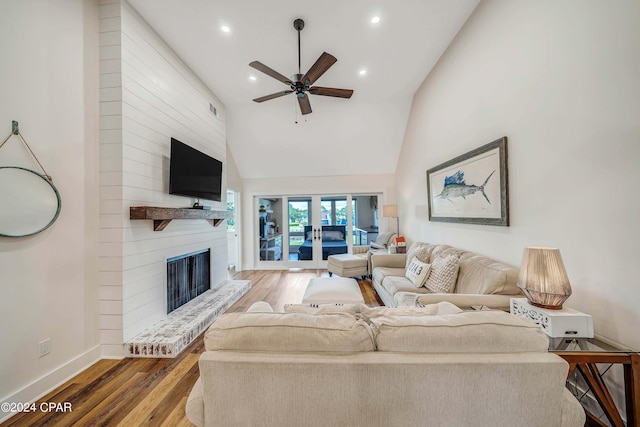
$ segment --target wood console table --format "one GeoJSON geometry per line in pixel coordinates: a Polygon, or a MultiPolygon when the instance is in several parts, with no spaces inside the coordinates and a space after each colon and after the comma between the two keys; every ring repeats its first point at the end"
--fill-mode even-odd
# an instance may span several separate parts
{"type": "MultiPolygon", "coordinates": [[[[596,364],[600,363],[609,364],[622,364],[624,371],[624,382],[627,426],[640,427],[640,354],[629,349],[620,349],[607,344],[597,339],[581,338],[555,338],[550,340],[549,350],[557,354],[567,361],[570,366],[569,375],[577,369],[585,380],[612,426],[623,427],[625,425],[608,389],[601,376],[596,364]]],[[[587,417],[587,426],[606,426],[597,417],[585,410],[587,417]]]]}

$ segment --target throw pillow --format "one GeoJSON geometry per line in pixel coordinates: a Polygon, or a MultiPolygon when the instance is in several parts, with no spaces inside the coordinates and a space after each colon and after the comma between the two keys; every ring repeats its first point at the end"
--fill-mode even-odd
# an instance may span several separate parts
{"type": "Polygon", "coordinates": [[[371,243],[370,241],[370,248],[373,249],[385,249],[387,248],[386,245],[382,245],[372,241],[371,243]]]}
{"type": "Polygon", "coordinates": [[[459,266],[459,256],[453,253],[445,254],[437,253],[434,257],[433,261],[431,265],[431,270],[425,284],[428,291],[435,293],[449,293],[453,291],[457,278],[459,266]]]}
{"type": "Polygon", "coordinates": [[[322,236],[322,240],[327,241],[340,241],[344,240],[344,236],[342,232],[338,231],[333,231],[329,230],[331,231],[323,231],[322,236]]]}
{"type": "Polygon", "coordinates": [[[405,270],[413,258],[414,257],[423,262],[428,262],[431,253],[434,247],[434,245],[422,242],[416,242],[411,245],[407,251],[406,256],[406,261],[405,270]]]}
{"type": "Polygon", "coordinates": [[[395,233],[391,232],[381,232],[377,237],[375,241],[376,244],[381,246],[385,249],[388,245],[389,241],[394,234],[395,236],[395,233]]]}
{"type": "Polygon", "coordinates": [[[407,267],[405,273],[405,277],[409,279],[416,288],[419,288],[423,286],[429,274],[431,266],[430,264],[427,264],[419,260],[415,256],[413,258],[407,267]]]}

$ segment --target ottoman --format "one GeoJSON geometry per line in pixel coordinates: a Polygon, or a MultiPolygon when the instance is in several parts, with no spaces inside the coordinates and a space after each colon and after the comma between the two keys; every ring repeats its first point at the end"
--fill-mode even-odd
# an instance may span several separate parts
{"type": "Polygon", "coordinates": [[[365,257],[351,254],[338,254],[336,255],[332,255],[328,257],[328,263],[327,267],[330,275],[335,274],[342,277],[365,276],[367,275],[367,264],[368,262],[365,253],[365,257]]]}
{"type": "Polygon", "coordinates": [[[307,287],[301,303],[318,304],[327,304],[340,303],[353,304],[364,303],[364,299],[361,293],[359,285],[355,279],[338,277],[320,277],[311,279],[307,287]]]}

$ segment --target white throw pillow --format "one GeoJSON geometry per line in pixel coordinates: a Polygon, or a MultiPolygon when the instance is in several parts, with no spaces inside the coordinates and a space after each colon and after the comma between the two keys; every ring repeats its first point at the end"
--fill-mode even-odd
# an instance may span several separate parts
{"type": "Polygon", "coordinates": [[[431,265],[423,262],[419,260],[414,256],[413,258],[407,267],[405,273],[405,277],[409,279],[416,288],[422,287],[427,279],[431,266],[431,265]]]}
{"type": "Polygon", "coordinates": [[[459,265],[459,256],[454,253],[437,253],[432,261],[430,273],[425,283],[425,287],[432,293],[451,293],[454,289],[458,273],[459,265]]]}
{"type": "Polygon", "coordinates": [[[430,255],[434,248],[434,245],[422,242],[415,242],[406,250],[406,260],[405,269],[414,257],[423,262],[428,262],[430,255]]]}

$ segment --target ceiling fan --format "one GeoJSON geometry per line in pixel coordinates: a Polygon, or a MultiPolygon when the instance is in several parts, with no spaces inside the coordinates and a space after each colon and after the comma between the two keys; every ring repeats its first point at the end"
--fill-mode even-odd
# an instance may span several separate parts
{"type": "Polygon", "coordinates": [[[290,89],[254,99],[252,100],[259,103],[290,94],[295,93],[300,107],[301,113],[305,115],[312,112],[310,104],[309,98],[306,92],[310,94],[343,98],[349,98],[353,95],[353,90],[315,86],[311,86],[314,82],[326,72],[337,60],[334,56],[326,52],[323,53],[307,72],[303,75],[300,70],[300,33],[304,26],[304,21],[301,19],[296,19],[293,24],[298,33],[298,62],[299,70],[298,74],[294,74],[290,79],[258,61],[253,61],[248,65],[288,85],[290,89]]]}

